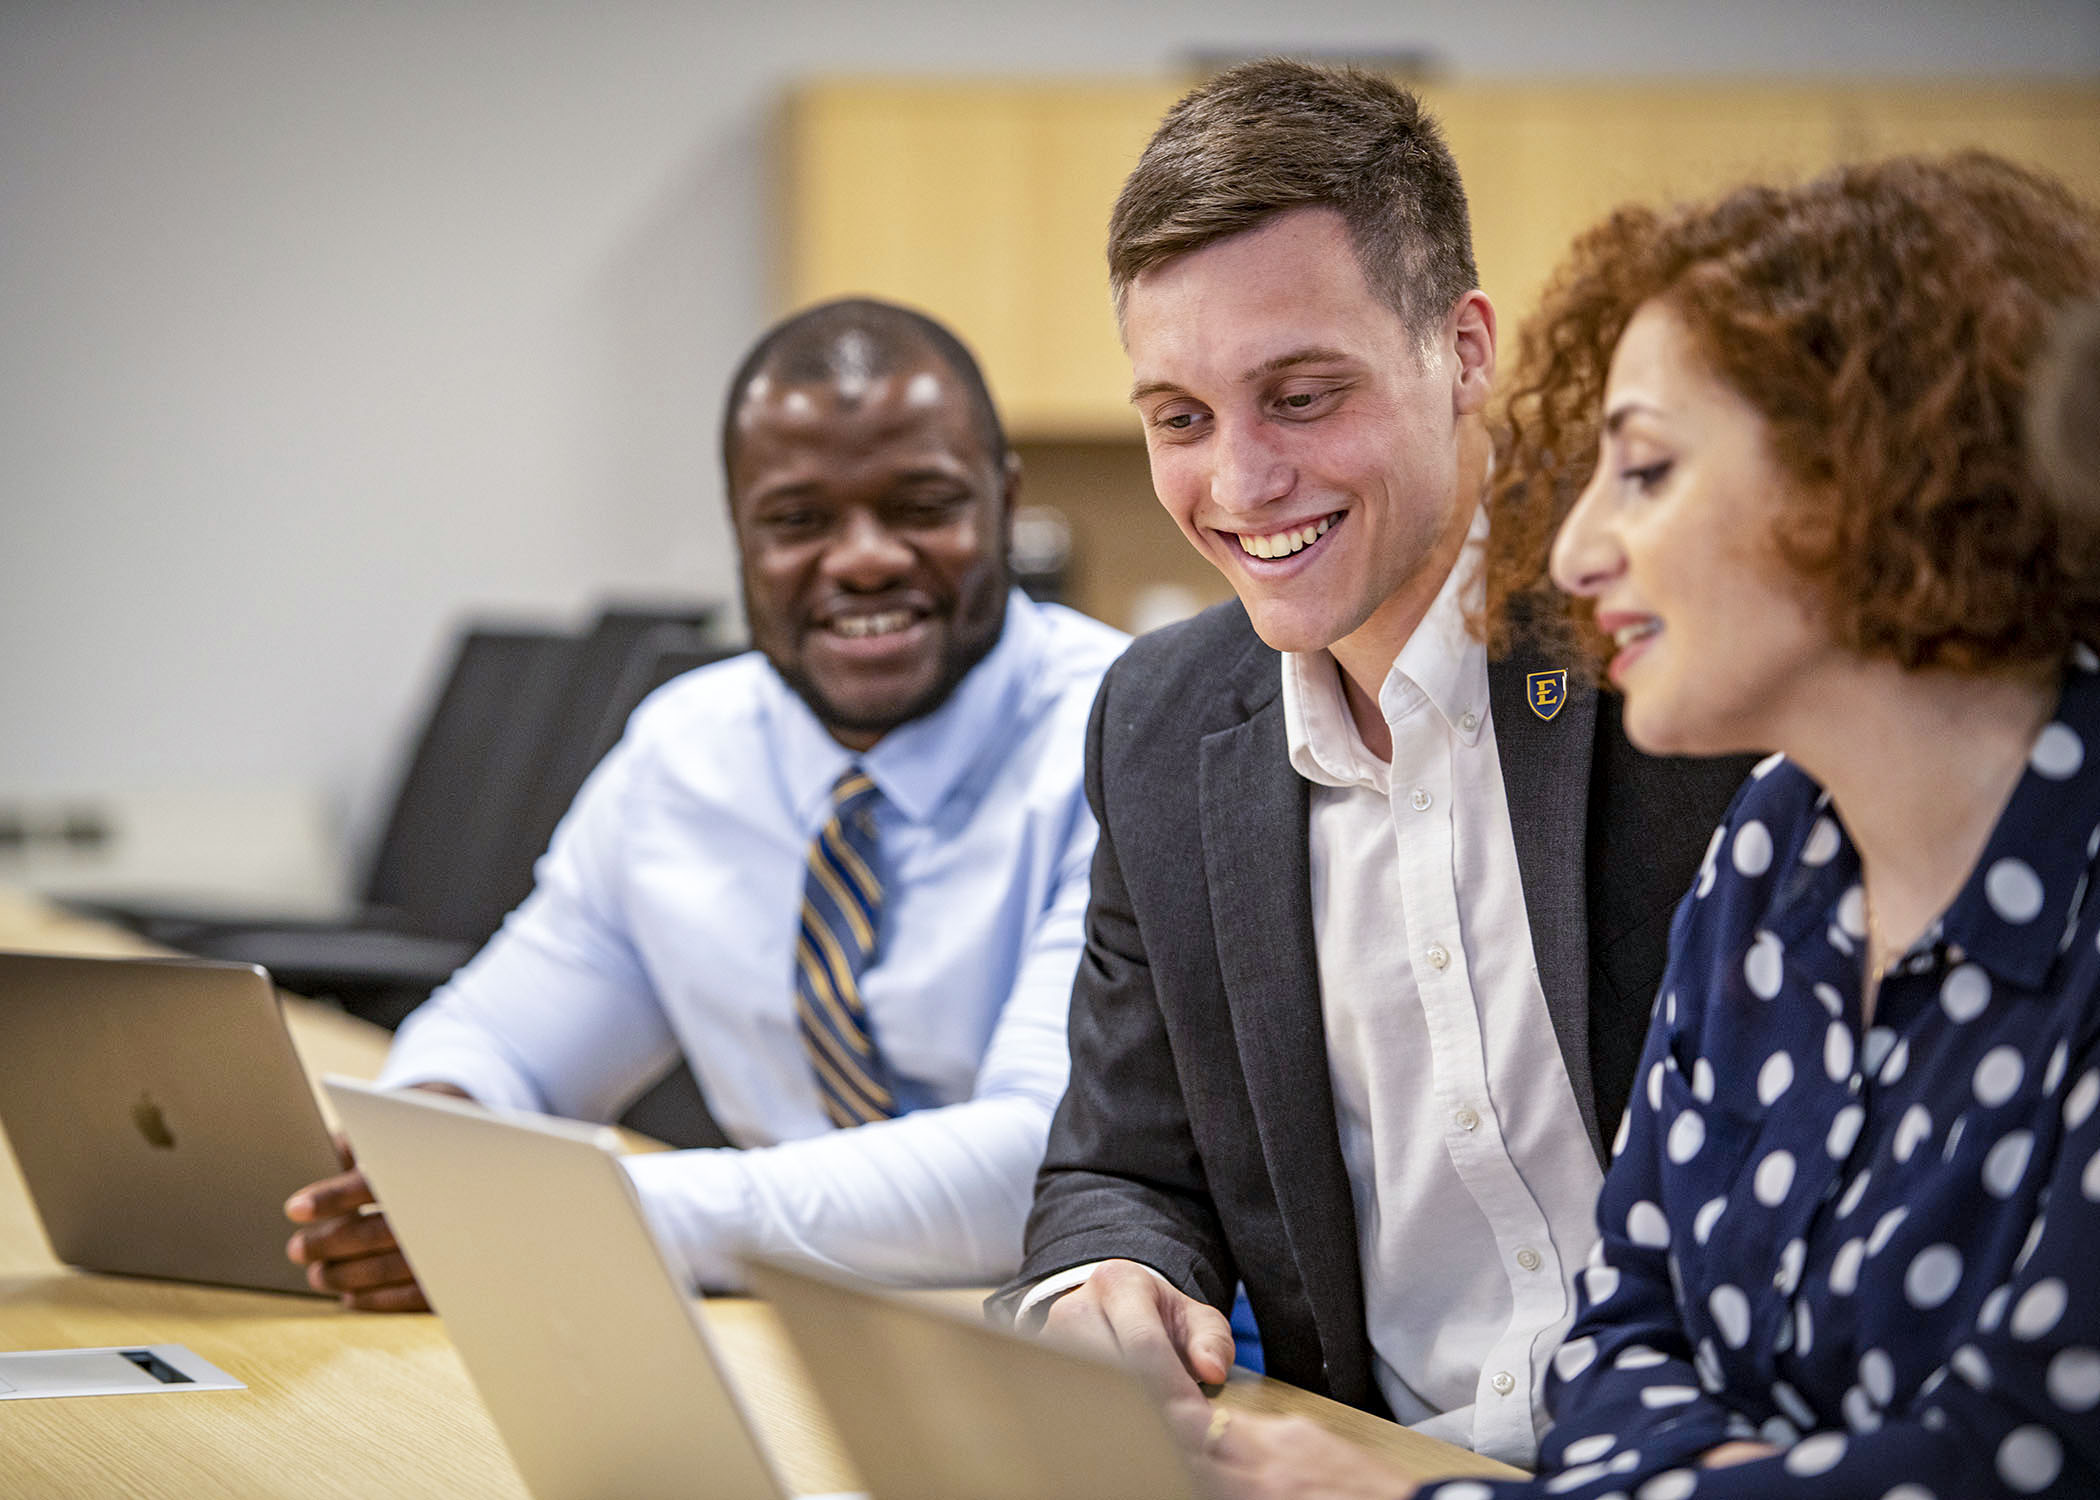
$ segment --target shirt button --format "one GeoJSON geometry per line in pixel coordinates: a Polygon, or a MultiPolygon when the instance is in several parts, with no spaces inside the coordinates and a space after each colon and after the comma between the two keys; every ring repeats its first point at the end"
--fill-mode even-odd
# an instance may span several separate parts
{"type": "Polygon", "coordinates": [[[1470,1107],[1461,1107],[1453,1114],[1453,1120],[1461,1129],[1469,1132],[1475,1129],[1480,1121],[1478,1116],[1470,1107]]]}
{"type": "Polygon", "coordinates": [[[1470,733],[1478,727],[1479,717],[1477,713],[1472,711],[1467,711],[1461,716],[1460,723],[1462,730],[1470,733]]]}
{"type": "Polygon", "coordinates": [[[1515,1257],[1518,1264],[1526,1272],[1538,1270],[1541,1264],[1541,1258],[1535,1250],[1527,1247],[1519,1250],[1515,1257]]]}
{"type": "Polygon", "coordinates": [[[1447,950],[1440,944],[1433,944],[1426,950],[1425,957],[1431,966],[1440,971],[1445,969],[1448,965],[1450,956],[1447,950]]]}
{"type": "Polygon", "coordinates": [[[1514,1378],[1509,1372],[1497,1372],[1492,1378],[1491,1385],[1496,1392],[1501,1395],[1509,1395],[1515,1388],[1516,1383],[1514,1378]]]}
{"type": "Polygon", "coordinates": [[[1423,787],[1415,787],[1409,800],[1411,805],[1416,811],[1425,811],[1429,809],[1433,800],[1430,794],[1423,787]]]}

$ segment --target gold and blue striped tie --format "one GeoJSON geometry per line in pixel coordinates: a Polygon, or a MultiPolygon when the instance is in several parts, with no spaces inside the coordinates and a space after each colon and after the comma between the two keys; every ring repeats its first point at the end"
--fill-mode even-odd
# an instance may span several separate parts
{"type": "Polygon", "coordinates": [[[810,848],[796,952],[795,975],[799,1034],[811,1061],[827,1115],[841,1128],[892,1117],[899,1113],[888,1070],[871,1032],[858,981],[876,953],[883,901],[873,824],[873,806],[880,794],[863,771],[851,766],[833,786],[831,815],[810,848]]]}

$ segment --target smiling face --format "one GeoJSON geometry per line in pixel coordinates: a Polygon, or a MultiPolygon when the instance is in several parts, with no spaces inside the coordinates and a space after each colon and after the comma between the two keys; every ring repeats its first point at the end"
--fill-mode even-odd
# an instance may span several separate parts
{"type": "Polygon", "coordinates": [[[1764,421],[1745,399],[1710,372],[1674,312],[1652,300],[1635,311],[1614,352],[1606,388],[1604,429],[1596,471],[1555,540],[1551,573],[1561,589],[1594,601],[1598,626],[1618,645],[1608,673],[1624,694],[1626,731],[1637,746],[1652,753],[1712,754],[1782,748],[1795,739],[1788,726],[1813,709],[1846,662],[1778,557],[1772,538],[1785,500],[1799,485],[1773,458],[1764,421]]]}
{"type": "Polygon", "coordinates": [[[864,750],[887,731],[935,709],[999,638],[1007,592],[1006,525],[1019,471],[1011,461],[990,452],[955,375],[930,354],[879,373],[849,369],[836,379],[786,384],[763,373],[753,380],[737,413],[731,509],[740,549],[743,591],[753,641],[841,744],[864,750]]]}
{"type": "Polygon", "coordinates": [[[1263,640],[1282,651],[1334,648],[1338,660],[1372,692],[1443,581],[1461,545],[1477,499],[1481,446],[1474,417],[1486,400],[1493,367],[1494,315],[1484,295],[1468,292],[1438,327],[1417,333],[1367,284],[1341,216],[1325,208],[1302,208],[1159,265],[1131,281],[1122,320],[1156,493],[1192,544],[1229,579],[1263,640]]]}

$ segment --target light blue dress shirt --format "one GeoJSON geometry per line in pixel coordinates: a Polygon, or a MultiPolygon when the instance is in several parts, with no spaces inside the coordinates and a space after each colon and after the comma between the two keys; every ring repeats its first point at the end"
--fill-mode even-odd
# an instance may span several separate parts
{"type": "Polygon", "coordinates": [[[651,696],[581,792],[536,869],[537,887],[484,950],[402,1026],[381,1082],[450,1081],[488,1104],[608,1120],[683,1052],[724,1131],[745,1150],[689,1150],[626,1159],[655,1230],[697,1287],[737,1288],[739,1252],[757,1250],[899,1283],[994,1283],[1018,1266],[1033,1177],[1067,1073],[1066,1012],[1079,953],[1096,830],[1081,789],[1086,720],[1098,682],[1126,638],[1094,620],[1013,594],[1001,639],[937,711],[894,730],[857,759],[882,793],[876,825],[887,876],[882,951],[861,982],[873,1029],[915,1108],[897,1119],[839,1131],[828,1122],[796,1025],[792,971],[808,847],[828,815],[830,787],[854,758],[755,652],[684,675],[651,696]]]}

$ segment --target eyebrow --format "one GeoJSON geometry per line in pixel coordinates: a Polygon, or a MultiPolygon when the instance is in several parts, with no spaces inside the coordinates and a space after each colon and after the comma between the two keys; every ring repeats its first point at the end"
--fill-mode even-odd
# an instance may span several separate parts
{"type": "MultiPolygon", "coordinates": [[[[1240,384],[1253,383],[1290,369],[1312,364],[1356,363],[1355,357],[1333,347],[1313,345],[1294,350],[1278,355],[1244,371],[1237,379],[1240,384]]],[[[1170,381],[1147,381],[1138,383],[1132,389],[1128,399],[1134,404],[1149,396],[1165,393],[1185,394],[1183,388],[1170,381]]]]}
{"type": "Polygon", "coordinates": [[[1629,417],[1638,412],[1660,415],[1659,409],[1645,403],[1634,401],[1629,401],[1622,404],[1607,413],[1604,422],[1604,431],[1609,435],[1616,435],[1620,428],[1629,417]]]}

